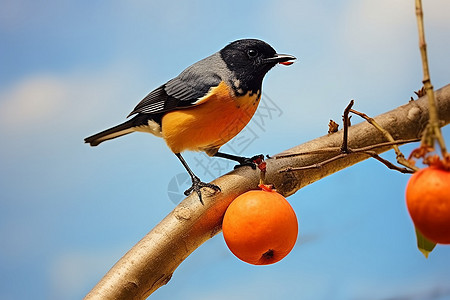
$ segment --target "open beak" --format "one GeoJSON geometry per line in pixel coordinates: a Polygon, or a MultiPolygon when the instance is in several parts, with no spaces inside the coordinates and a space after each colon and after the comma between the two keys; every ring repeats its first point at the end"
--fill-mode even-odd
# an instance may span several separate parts
{"type": "Polygon", "coordinates": [[[294,56],[285,54],[275,54],[274,57],[265,59],[265,62],[268,63],[277,63],[285,65],[289,65],[293,64],[296,59],[294,56]]]}

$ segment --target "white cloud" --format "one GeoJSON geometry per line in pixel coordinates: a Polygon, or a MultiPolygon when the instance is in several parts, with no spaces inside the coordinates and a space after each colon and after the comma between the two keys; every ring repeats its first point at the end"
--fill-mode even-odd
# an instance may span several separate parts
{"type": "Polygon", "coordinates": [[[30,126],[47,118],[51,117],[62,108],[67,92],[67,85],[62,79],[46,74],[43,74],[27,78],[22,81],[17,83],[8,90],[0,94],[0,119],[4,126],[12,128],[19,124],[30,126]]]}
{"type": "Polygon", "coordinates": [[[132,92],[133,84],[130,79],[140,76],[125,66],[114,66],[102,70],[78,70],[63,74],[38,73],[22,79],[0,92],[0,131],[16,134],[33,134],[40,130],[52,128],[53,132],[60,130],[66,130],[75,124],[82,127],[84,122],[89,122],[102,117],[102,111],[112,115],[119,109],[123,109],[121,115],[125,118],[127,111],[132,109],[134,101],[128,102],[125,95],[132,92]],[[128,79],[123,75],[131,73],[136,74],[128,79]]]}

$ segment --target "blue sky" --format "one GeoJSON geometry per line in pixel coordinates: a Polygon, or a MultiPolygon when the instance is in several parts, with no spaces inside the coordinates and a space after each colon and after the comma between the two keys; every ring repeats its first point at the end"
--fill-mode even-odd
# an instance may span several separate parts
{"type": "MultiPolygon", "coordinates": [[[[177,178],[182,181],[183,168],[161,140],[147,134],[134,134],[91,148],[83,143],[84,137],[123,121],[132,108],[151,90],[176,75],[191,63],[213,53],[235,39],[250,37],[264,39],[280,52],[295,55],[299,62],[289,67],[275,67],[264,81],[265,104],[278,108],[263,124],[255,120],[247,126],[255,137],[242,154],[276,153],[326,133],[329,118],[338,121],[350,99],[356,99],[355,109],[374,116],[405,103],[420,86],[422,78],[413,1],[399,0],[303,1],[128,1],[56,1],[0,0],[0,137],[2,141],[0,177],[0,299],[81,299],[123,254],[175,207],[177,178]]],[[[170,282],[152,295],[154,299],[450,299],[450,247],[438,246],[427,261],[416,248],[413,228],[404,204],[404,188],[409,176],[390,171],[375,161],[365,161],[304,188],[289,198],[297,214],[300,233],[298,243],[288,257],[273,266],[257,267],[240,262],[227,249],[221,234],[208,241],[179,266],[170,282]]],[[[449,83],[450,2],[444,0],[424,1],[426,34],[430,59],[432,82],[438,89],[449,83]]],[[[185,156],[199,176],[208,181],[223,171],[202,167],[213,163],[201,154],[190,153],[185,156]]],[[[450,130],[445,128],[445,136],[450,142],[450,130]]],[[[221,162],[221,167],[231,170],[232,166],[221,162]]],[[[414,146],[404,146],[407,154],[414,146]]]]}

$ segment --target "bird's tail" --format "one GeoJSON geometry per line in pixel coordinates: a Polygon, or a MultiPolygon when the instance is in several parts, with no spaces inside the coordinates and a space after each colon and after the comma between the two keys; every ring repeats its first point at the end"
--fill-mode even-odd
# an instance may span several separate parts
{"type": "Polygon", "coordinates": [[[113,127],[91,136],[84,139],[85,143],[89,143],[92,146],[96,146],[103,142],[104,141],[116,138],[130,133],[134,132],[135,123],[133,119],[132,119],[113,127]]]}
{"type": "Polygon", "coordinates": [[[143,131],[141,127],[146,127],[149,125],[149,121],[153,121],[159,127],[161,120],[161,115],[154,115],[150,116],[147,114],[139,114],[131,119],[123,123],[113,127],[91,136],[84,139],[85,143],[88,143],[92,146],[96,146],[104,141],[116,138],[136,131],[143,131]]]}

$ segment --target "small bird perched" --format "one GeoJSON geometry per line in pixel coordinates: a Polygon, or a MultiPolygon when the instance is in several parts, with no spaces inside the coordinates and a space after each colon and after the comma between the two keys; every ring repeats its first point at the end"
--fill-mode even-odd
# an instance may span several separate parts
{"type": "Polygon", "coordinates": [[[207,187],[220,192],[220,187],[213,184],[202,182],[191,170],[181,154],[184,150],[197,151],[204,151],[207,155],[230,159],[238,162],[242,165],[250,165],[254,168],[253,159],[228,154],[219,152],[219,148],[230,140],[242,130],[253,116],[260,101],[262,82],[266,73],[277,64],[291,65],[296,58],[290,55],[279,54],[269,45],[263,41],[255,39],[243,39],[232,42],[214,54],[188,67],[177,76],[149,93],[134,109],[128,116],[133,118],[121,124],[86,138],[85,142],[94,147],[105,141],[137,131],[151,133],[164,139],[168,146],[181,162],[189,174],[192,180],[192,186],[184,192],[186,196],[195,190],[202,204],[201,188],[207,187]]]}

